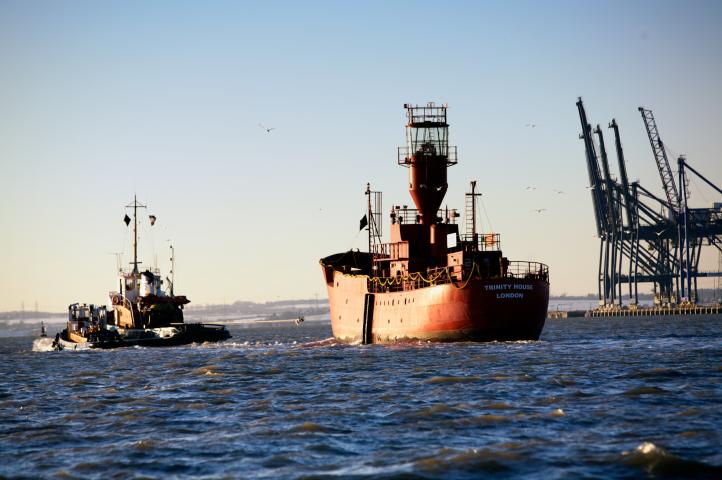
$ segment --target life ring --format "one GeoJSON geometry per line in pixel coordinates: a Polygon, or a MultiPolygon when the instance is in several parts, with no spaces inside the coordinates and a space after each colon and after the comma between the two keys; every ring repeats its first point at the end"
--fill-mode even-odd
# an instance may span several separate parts
{"type": "Polygon", "coordinates": [[[121,303],[121,299],[120,295],[116,294],[114,294],[111,299],[113,305],[118,305],[121,303]]]}

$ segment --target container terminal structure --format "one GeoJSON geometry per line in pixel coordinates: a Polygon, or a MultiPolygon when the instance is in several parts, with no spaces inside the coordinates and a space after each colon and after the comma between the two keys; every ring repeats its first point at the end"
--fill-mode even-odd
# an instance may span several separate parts
{"type": "Polygon", "coordinates": [[[656,195],[636,181],[629,182],[619,126],[614,118],[607,125],[613,131],[619,178],[612,176],[603,130],[598,123],[594,128],[589,121],[581,97],[576,103],[582,130],[579,137],[583,142],[597,236],[600,240],[598,276],[599,311],[614,311],[623,307],[623,290],[626,285],[629,309],[636,310],[638,303],[638,288],[640,283],[651,283],[656,307],[694,312],[698,297],[698,277],[722,277],[722,189],[694,168],[684,156],[677,156],[677,173],[672,170],[668,156],[668,150],[662,140],[652,111],[643,107],[638,107],[661,181],[663,196],[656,195]],[[710,206],[702,208],[692,208],[689,204],[691,175],[702,181],[719,199],[710,206]],[[717,270],[703,271],[699,268],[703,248],[715,249],[720,258],[717,270]]]}

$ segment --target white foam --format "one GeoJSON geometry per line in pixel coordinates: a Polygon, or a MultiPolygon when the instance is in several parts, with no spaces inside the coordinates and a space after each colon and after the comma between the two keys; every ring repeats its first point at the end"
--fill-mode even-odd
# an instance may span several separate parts
{"type": "Polygon", "coordinates": [[[650,442],[644,442],[636,448],[637,453],[638,452],[646,455],[656,453],[664,453],[663,449],[660,448],[650,442]]]}
{"type": "Polygon", "coordinates": [[[624,456],[632,455],[643,456],[645,457],[650,456],[665,456],[669,455],[667,451],[657,446],[651,442],[644,442],[639,445],[632,451],[627,451],[623,452],[624,456]]]}
{"type": "Polygon", "coordinates": [[[54,349],[52,345],[53,343],[53,339],[46,337],[42,338],[38,338],[33,341],[32,351],[36,352],[40,352],[53,351],[54,349]]]}

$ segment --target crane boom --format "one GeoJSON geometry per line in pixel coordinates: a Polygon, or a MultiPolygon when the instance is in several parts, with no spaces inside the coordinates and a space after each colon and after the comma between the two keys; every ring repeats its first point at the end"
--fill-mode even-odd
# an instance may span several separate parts
{"type": "Polygon", "coordinates": [[[599,167],[597,156],[592,136],[592,130],[591,126],[588,122],[585,109],[580,96],[576,104],[578,108],[582,130],[580,138],[584,140],[588,174],[590,183],[589,188],[591,193],[595,216],[597,232],[597,236],[601,238],[607,230],[605,222],[606,218],[605,213],[607,210],[604,202],[605,198],[602,191],[601,173],[599,167]]]}
{"type": "Polygon", "coordinates": [[[628,179],[625,160],[619,132],[619,128],[615,119],[612,119],[608,127],[613,129],[615,137],[615,143],[620,174],[620,179],[622,183],[623,194],[625,201],[625,208],[627,220],[627,224],[629,228],[633,228],[635,224],[634,211],[632,207],[632,197],[630,191],[630,185],[628,179]]]}
{"type": "Polygon", "coordinates": [[[652,111],[641,107],[638,108],[642,116],[646,129],[650,143],[661,178],[666,197],[673,211],[678,213],[679,205],[679,196],[672,172],[663,143],[660,137],[652,111]]]}

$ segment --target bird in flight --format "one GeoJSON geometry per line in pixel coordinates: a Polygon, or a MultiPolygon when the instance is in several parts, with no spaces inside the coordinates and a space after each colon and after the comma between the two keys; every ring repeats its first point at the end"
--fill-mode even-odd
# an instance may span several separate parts
{"type": "Polygon", "coordinates": [[[557,189],[553,189],[554,192],[558,194],[564,194],[565,192],[561,190],[557,189]]]}
{"type": "Polygon", "coordinates": [[[527,123],[525,126],[529,128],[536,128],[537,125],[533,123],[527,123]]]}
{"type": "Polygon", "coordinates": [[[527,191],[531,191],[536,189],[536,187],[532,186],[527,186],[526,189],[527,191]]]}
{"type": "Polygon", "coordinates": [[[271,128],[264,126],[265,125],[259,123],[258,126],[266,131],[266,133],[270,133],[271,131],[276,129],[276,127],[269,127],[271,128]]]}
{"type": "Polygon", "coordinates": [[[539,209],[533,209],[530,211],[538,213],[542,213],[542,212],[547,210],[546,208],[543,208],[539,209]]]}

